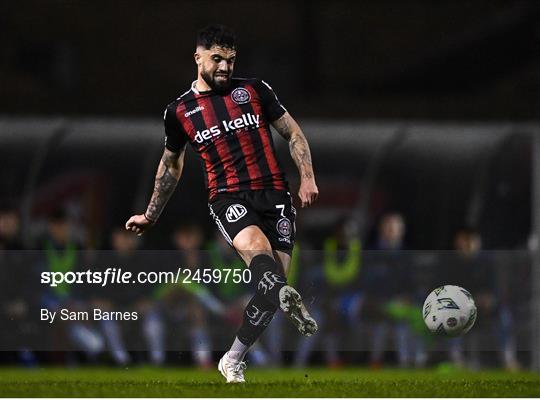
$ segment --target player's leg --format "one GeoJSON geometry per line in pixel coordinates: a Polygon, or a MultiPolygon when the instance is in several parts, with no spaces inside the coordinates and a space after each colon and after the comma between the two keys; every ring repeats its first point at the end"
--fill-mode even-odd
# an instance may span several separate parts
{"type": "MultiPolygon", "coordinates": [[[[229,382],[243,382],[243,370],[245,366],[242,360],[249,349],[262,333],[271,321],[278,307],[288,311],[296,308],[290,306],[290,299],[295,293],[294,302],[301,302],[300,297],[295,290],[288,286],[281,262],[277,263],[269,240],[260,228],[259,213],[253,210],[253,200],[241,197],[223,196],[209,205],[211,214],[223,235],[235,249],[250,269],[253,282],[256,288],[256,293],[248,304],[244,312],[243,323],[231,348],[219,362],[219,369],[229,382]]],[[[310,334],[315,330],[303,330],[304,334],[310,334]]]]}
{"type": "MultiPolygon", "coordinates": [[[[271,362],[274,366],[281,365],[282,361],[282,353],[284,337],[283,334],[283,328],[285,321],[285,317],[283,313],[276,313],[271,323],[267,329],[267,335],[266,333],[265,343],[269,351],[270,359],[271,362]]],[[[286,277],[288,277],[291,260],[290,255],[282,251],[273,250],[274,258],[282,267],[286,277]]],[[[306,342],[303,340],[302,344],[306,342]]]]}
{"type": "Polygon", "coordinates": [[[251,271],[252,281],[255,286],[256,291],[277,307],[280,305],[279,292],[287,283],[284,271],[280,263],[276,262],[271,245],[267,237],[258,226],[253,225],[245,228],[234,237],[233,242],[233,246],[251,271]]]}
{"type": "MultiPolygon", "coordinates": [[[[238,335],[230,351],[230,355],[236,359],[242,361],[247,352],[256,342],[256,341],[262,334],[273,318],[277,310],[277,306],[266,300],[260,293],[256,293],[250,300],[244,311],[243,323],[239,330],[238,335]],[[256,316],[254,320],[250,319],[250,316],[256,316]],[[261,319],[260,323],[256,320],[261,319]]],[[[286,253],[279,251],[273,251],[273,256],[280,270],[287,272],[290,262],[290,256],[286,253]]],[[[268,244],[263,240],[262,246],[256,246],[253,242],[247,248],[264,248],[267,255],[268,253],[268,244]]],[[[243,257],[247,265],[251,262],[252,256],[251,252],[247,252],[243,257]]],[[[239,247],[242,244],[237,243],[239,247]]]]}
{"type": "Polygon", "coordinates": [[[244,382],[243,371],[245,367],[243,360],[250,348],[264,331],[272,319],[279,305],[279,294],[278,290],[286,284],[286,280],[279,266],[274,259],[269,241],[257,225],[249,225],[235,235],[232,244],[237,252],[251,270],[252,280],[256,288],[256,292],[249,302],[244,310],[242,324],[230,349],[219,362],[218,368],[228,382],[244,382]],[[258,285],[262,281],[266,282],[266,286],[258,285]]]}
{"type": "Polygon", "coordinates": [[[219,369],[229,382],[243,382],[244,358],[250,348],[262,334],[274,316],[279,306],[285,311],[286,307],[291,308],[291,296],[295,294],[300,298],[296,291],[288,285],[284,272],[284,267],[288,268],[290,257],[286,254],[277,256],[277,263],[269,240],[258,226],[251,225],[236,234],[232,242],[233,246],[252,272],[252,281],[255,285],[257,291],[244,310],[243,321],[232,346],[220,361],[219,369]]]}
{"type": "MultiPolygon", "coordinates": [[[[300,294],[292,287],[288,285],[284,270],[284,266],[288,269],[290,258],[287,251],[277,251],[279,263],[273,257],[274,252],[269,240],[258,226],[249,226],[236,235],[233,241],[234,247],[249,266],[256,289],[257,295],[253,297],[246,310],[246,316],[251,325],[268,315],[269,319],[267,325],[271,319],[270,310],[279,307],[287,315],[302,334],[308,336],[316,332],[317,328],[316,322],[311,317],[302,302],[300,294]],[[262,314],[261,307],[264,311],[268,310],[268,314],[262,314]]],[[[254,331],[249,328],[249,332],[254,331]]]]}
{"type": "Polygon", "coordinates": [[[231,349],[231,357],[242,361],[249,348],[261,335],[272,319],[278,307],[284,311],[302,334],[310,336],[318,329],[315,322],[310,316],[302,302],[301,297],[295,289],[288,285],[284,272],[290,265],[290,255],[284,251],[276,251],[278,262],[273,257],[274,252],[268,239],[258,226],[248,226],[236,235],[232,244],[249,267],[252,273],[252,280],[256,286],[256,293],[246,307],[242,325],[238,332],[237,338],[231,349]]]}
{"type": "MultiPolygon", "coordinates": [[[[295,239],[296,227],[295,229],[296,211],[292,203],[292,198],[289,192],[269,190],[257,192],[254,196],[253,205],[263,216],[261,226],[272,247],[273,251],[283,270],[288,272],[295,239]]],[[[300,295],[292,286],[288,285],[280,289],[279,296],[280,308],[303,335],[309,336],[316,332],[318,328],[316,322],[309,314],[302,302],[300,295]]]]}
{"type": "Polygon", "coordinates": [[[291,261],[291,256],[287,253],[283,251],[277,250],[273,250],[274,259],[276,260],[283,270],[286,277],[288,275],[291,261]]]}
{"type": "Polygon", "coordinates": [[[232,358],[238,361],[242,361],[247,352],[264,331],[272,319],[279,305],[279,290],[286,285],[286,280],[281,266],[275,261],[269,241],[259,227],[251,225],[247,227],[237,234],[232,242],[234,247],[251,271],[252,279],[256,292],[247,305],[244,311],[243,321],[236,338],[228,354],[232,358]]]}
{"type": "MultiPolygon", "coordinates": [[[[258,266],[260,259],[270,264],[274,262],[271,249],[267,239],[257,227],[260,222],[257,212],[253,209],[245,194],[226,194],[218,195],[209,205],[210,213],[226,241],[235,248],[248,267],[252,264],[256,255],[260,255],[255,262],[258,266]]],[[[264,329],[278,307],[257,293],[250,301],[244,311],[243,324],[229,352],[224,355],[219,362],[218,369],[227,380],[227,382],[244,382],[243,371],[245,367],[243,359],[249,348],[264,329]],[[250,315],[253,319],[253,324],[249,322],[250,315]]]]}
{"type": "MultiPolygon", "coordinates": [[[[252,298],[245,311],[244,319],[251,320],[251,325],[259,327],[255,330],[263,330],[273,315],[279,304],[279,290],[287,284],[282,267],[275,261],[271,245],[267,237],[259,227],[260,222],[259,215],[254,209],[252,203],[242,194],[237,195],[217,196],[217,200],[209,204],[210,212],[224,237],[240,256],[251,271],[252,281],[259,296],[252,298]]],[[[247,337],[242,341],[250,346],[254,341],[247,337]]],[[[254,330],[248,329],[250,336],[257,335],[254,330]]]]}

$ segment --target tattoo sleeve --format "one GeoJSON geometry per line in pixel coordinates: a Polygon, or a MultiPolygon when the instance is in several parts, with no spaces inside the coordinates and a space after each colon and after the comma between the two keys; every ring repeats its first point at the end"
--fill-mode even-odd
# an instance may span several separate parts
{"type": "Polygon", "coordinates": [[[145,217],[152,222],[156,222],[163,210],[165,206],[175,189],[182,172],[185,148],[179,153],[174,153],[165,148],[165,150],[159,164],[156,175],[153,193],[145,213],[145,217]]]}
{"type": "Polygon", "coordinates": [[[307,140],[302,131],[294,119],[286,112],[282,117],[275,121],[273,125],[280,135],[286,139],[289,143],[289,147],[291,155],[299,171],[301,179],[310,179],[314,178],[314,175],[310,150],[307,140]]]}

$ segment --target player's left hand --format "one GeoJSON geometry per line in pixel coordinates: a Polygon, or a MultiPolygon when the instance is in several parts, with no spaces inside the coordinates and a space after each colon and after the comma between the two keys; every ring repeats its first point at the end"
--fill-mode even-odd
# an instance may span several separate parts
{"type": "Polygon", "coordinates": [[[301,207],[303,208],[308,206],[312,204],[318,197],[319,192],[316,184],[314,179],[310,179],[306,180],[302,180],[298,194],[301,201],[301,207]]]}

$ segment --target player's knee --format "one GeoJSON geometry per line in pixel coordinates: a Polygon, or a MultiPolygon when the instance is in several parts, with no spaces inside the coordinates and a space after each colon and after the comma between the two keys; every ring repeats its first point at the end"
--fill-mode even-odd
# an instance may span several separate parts
{"type": "Polygon", "coordinates": [[[267,238],[261,235],[253,238],[247,242],[247,247],[246,245],[245,250],[258,252],[259,251],[271,251],[271,247],[267,238]]]}
{"type": "Polygon", "coordinates": [[[235,248],[239,251],[246,252],[250,252],[271,251],[271,246],[268,240],[264,234],[257,228],[253,228],[249,227],[239,233],[234,239],[233,244],[235,248]]]}

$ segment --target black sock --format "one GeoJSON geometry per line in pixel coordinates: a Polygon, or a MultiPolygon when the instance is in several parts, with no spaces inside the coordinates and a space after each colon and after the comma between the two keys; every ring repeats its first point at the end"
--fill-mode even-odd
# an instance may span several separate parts
{"type": "Polygon", "coordinates": [[[271,303],[263,296],[257,292],[252,298],[246,307],[243,316],[243,322],[237,333],[237,337],[245,346],[251,346],[262,334],[271,321],[278,307],[271,303]]]}
{"type": "Polygon", "coordinates": [[[269,302],[279,308],[279,292],[282,287],[287,285],[287,280],[279,266],[273,258],[265,254],[261,254],[254,257],[251,262],[249,268],[252,274],[252,281],[256,286],[257,293],[261,295],[269,302]]]}

